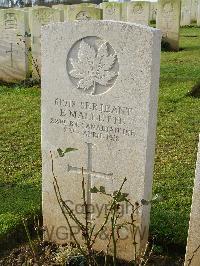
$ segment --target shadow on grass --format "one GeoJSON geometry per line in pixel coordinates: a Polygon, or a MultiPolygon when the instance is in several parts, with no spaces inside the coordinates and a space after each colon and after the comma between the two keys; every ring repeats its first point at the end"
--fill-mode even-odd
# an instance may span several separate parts
{"type": "Polygon", "coordinates": [[[6,82],[2,80],[0,80],[0,86],[5,86],[11,88],[22,87],[20,86],[27,87],[40,86],[40,82],[36,80],[31,79],[27,79],[19,82],[11,83],[6,82]]]}
{"type": "Polygon", "coordinates": [[[198,83],[193,86],[190,92],[188,92],[187,96],[189,96],[195,98],[200,98],[200,81],[198,81],[198,83]]]}
{"type": "Polygon", "coordinates": [[[28,227],[31,235],[34,235],[34,217],[39,217],[41,221],[42,214],[41,210],[41,206],[40,188],[36,186],[27,184],[21,184],[16,186],[12,186],[6,185],[7,186],[0,185],[0,200],[1,204],[0,209],[0,257],[4,254],[6,250],[13,247],[18,244],[20,244],[27,240],[27,238],[22,220],[22,218],[26,218],[28,227]],[[38,204],[36,207],[35,200],[38,197],[38,204]]]}

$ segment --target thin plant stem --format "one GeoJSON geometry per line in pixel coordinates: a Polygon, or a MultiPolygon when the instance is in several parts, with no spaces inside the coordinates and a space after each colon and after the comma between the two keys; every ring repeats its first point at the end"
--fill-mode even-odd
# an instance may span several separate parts
{"type": "Polygon", "coordinates": [[[26,223],[24,218],[22,218],[22,220],[26,233],[29,243],[31,250],[32,253],[34,257],[36,257],[36,253],[34,245],[31,239],[31,238],[28,227],[26,223]]]}
{"type": "MultiPolygon", "coordinates": [[[[109,209],[108,214],[107,214],[103,224],[102,225],[96,233],[95,232],[94,238],[92,242],[93,243],[95,242],[99,234],[104,228],[107,223],[111,212],[115,203],[114,204],[114,199],[113,201],[110,208],[109,209]]],[[[126,182],[126,178],[124,178],[123,183],[122,183],[118,192],[117,194],[118,196],[121,191],[123,187],[125,182],[126,182]]]]}
{"type": "Polygon", "coordinates": [[[90,224],[88,217],[89,212],[88,205],[86,199],[85,182],[84,174],[83,173],[83,166],[82,168],[82,188],[83,196],[83,200],[85,215],[85,232],[83,232],[83,236],[85,240],[85,243],[87,248],[88,256],[87,255],[88,264],[91,265],[93,264],[93,260],[92,249],[90,241],[89,232],[89,222],[90,224]]]}
{"type": "Polygon", "coordinates": [[[34,223],[37,236],[38,241],[41,242],[41,239],[39,233],[39,226],[40,228],[39,222],[39,218],[36,223],[36,218],[34,215],[34,223]]]}
{"type": "Polygon", "coordinates": [[[50,152],[52,164],[52,172],[54,180],[54,183],[53,184],[57,200],[63,214],[67,222],[68,226],[70,230],[70,232],[73,238],[75,243],[76,243],[77,247],[81,253],[81,254],[85,256],[87,255],[82,248],[78,242],[75,236],[70,223],[68,218],[65,212],[61,203],[62,201],[63,203],[63,199],[61,202],[60,199],[62,199],[61,196],[59,188],[56,177],[54,171],[54,167],[52,153],[50,152]]]}

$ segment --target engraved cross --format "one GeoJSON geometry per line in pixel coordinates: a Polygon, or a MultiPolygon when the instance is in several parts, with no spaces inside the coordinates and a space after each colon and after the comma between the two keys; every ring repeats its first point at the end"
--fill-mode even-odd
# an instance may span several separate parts
{"type": "Polygon", "coordinates": [[[6,51],[6,53],[10,53],[11,59],[11,67],[13,67],[13,43],[10,43],[11,48],[10,49],[9,51],[6,51]]]}
{"type": "Polygon", "coordinates": [[[91,191],[90,193],[91,185],[91,180],[92,176],[99,177],[104,177],[108,178],[113,176],[113,173],[105,173],[94,171],[92,165],[92,150],[93,144],[91,143],[87,143],[86,141],[87,147],[87,152],[88,156],[87,163],[87,169],[75,167],[68,164],[68,167],[67,171],[69,172],[73,172],[81,174],[83,171],[83,174],[87,175],[88,180],[87,193],[87,203],[90,207],[91,203],[91,191]]]}

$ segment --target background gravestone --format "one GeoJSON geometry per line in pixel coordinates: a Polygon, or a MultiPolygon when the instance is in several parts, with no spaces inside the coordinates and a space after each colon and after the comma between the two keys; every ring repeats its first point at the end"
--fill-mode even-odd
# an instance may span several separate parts
{"type": "Polygon", "coordinates": [[[95,7],[93,4],[90,6],[83,4],[79,4],[77,5],[70,5],[69,8],[64,11],[65,20],[73,21],[74,20],[97,20],[102,19],[102,10],[98,8],[97,9],[95,4],[95,7]]]}
{"type": "Polygon", "coordinates": [[[27,13],[23,11],[14,9],[2,9],[0,12],[0,80],[8,82],[14,82],[26,79],[29,75],[28,50],[27,51],[28,45],[28,40],[26,34],[28,31],[27,17],[27,13]]]}
{"type": "Polygon", "coordinates": [[[105,2],[101,4],[101,8],[103,9],[103,19],[106,20],[113,20],[120,21],[121,19],[121,15],[122,11],[121,6],[122,8],[122,4],[117,2],[105,2]]]}
{"type": "Polygon", "coordinates": [[[32,57],[32,73],[33,79],[40,79],[39,74],[41,71],[41,26],[51,23],[58,22],[61,20],[61,14],[59,10],[57,9],[50,8],[46,7],[35,7],[31,9],[30,14],[30,23],[31,37],[32,57]],[[38,70],[35,69],[37,68],[38,70]]]}
{"type": "Polygon", "coordinates": [[[181,20],[180,25],[183,26],[190,25],[191,23],[191,12],[192,0],[181,0],[181,20]]]}
{"type": "MultiPolygon", "coordinates": [[[[69,231],[55,196],[51,163],[50,150],[54,161],[54,171],[64,201],[71,200],[70,206],[82,222],[85,216],[82,212],[77,213],[76,206],[82,206],[81,184],[82,178],[81,174],[83,166],[83,173],[87,182],[87,203],[92,205],[94,209],[89,218],[92,224],[96,224],[96,231],[102,223],[105,215],[105,209],[99,214],[97,209],[107,206],[108,198],[104,196],[90,193],[90,188],[94,186],[105,186],[106,192],[111,193],[119,189],[125,177],[127,181],[122,192],[129,193],[129,197],[133,204],[140,203],[142,199],[151,200],[152,179],[155,143],[160,61],[160,43],[161,35],[159,30],[134,24],[110,21],[77,21],[49,25],[42,28],[42,139],[43,177],[43,219],[46,230],[45,238],[61,243],[70,241],[69,231]],[[57,148],[64,149],[69,147],[78,149],[62,157],[58,156],[57,148]]],[[[119,257],[126,259],[133,259],[134,251],[133,238],[138,244],[136,248],[137,252],[144,250],[148,236],[150,205],[141,206],[135,214],[135,231],[131,236],[131,228],[121,228],[120,233],[121,238],[117,243],[117,253],[119,257]]],[[[121,222],[130,222],[130,215],[133,209],[129,207],[122,212],[121,222]]],[[[96,244],[96,250],[105,250],[108,239],[98,238],[96,244]]],[[[83,237],[79,234],[79,240],[83,237]]]]}
{"type": "Polygon", "coordinates": [[[197,26],[200,26],[200,2],[199,0],[197,11],[197,26]]]}
{"type": "Polygon", "coordinates": [[[199,141],[199,145],[197,158],[196,169],[194,187],[192,204],[190,218],[190,223],[189,227],[187,245],[185,261],[185,266],[197,266],[199,265],[200,257],[200,143],[199,141]]]}
{"type": "Polygon", "coordinates": [[[199,0],[192,0],[191,7],[191,18],[192,22],[197,21],[197,16],[198,4],[199,0]]]}
{"type": "Polygon", "coordinates": [[[68,9],[68,5],[60,4],[56,5],[52,5],[52,8],[54,8],[60,11],[60,19],[61,17],[60,21],[63,22],[64,22],[64,10],[67,10],[68,9]]]}
{"type": "Polygon", "coordinates": [[[121,5],[121,21],[125,21],[126,23],[127,19],[127,10],[128,2],[122,2],[121,5]]]}
{"type": "Polygon", "coordinates": [[[30,7],[23,7],[25,8],[20,8],[20,10],[22,10],[26,13],[25,16],[25,25],[26,31],[25,36],[26,34],[26,40],[25,38],[26,42],[26,55],[28,58],[28,77],[30,77],[32,73],[32,58],[31,53],[32,55],[31,50],[31,33],[29,21],[30,17],[30,12],[32,8],[30,7]]]}
{"type": "Polygon", "coordinates": [[[178,51],[179,49],[179,39],[180,21],[181,5],[181,1],[179,0],[160,0],[157,5],[158,8],[157,13],[156,27],[160,29],[162,32],[164,41],[168,42],[169,43],[172,50],[178,51]]]}
{"type": "Polygon", "coordinates": [[[128,2],[127,7],[127,21],[132,22],[139,24],[148,25],[149,21],[150,13],[150,2],[140,1],[135,1],[133,2],[128,2]]]}
{"type": "Polygon", "coordinates": [[[150,5],[150,21],[155,21],[156,20],[157,10],[157,2],[151,2],[150,5]]]}

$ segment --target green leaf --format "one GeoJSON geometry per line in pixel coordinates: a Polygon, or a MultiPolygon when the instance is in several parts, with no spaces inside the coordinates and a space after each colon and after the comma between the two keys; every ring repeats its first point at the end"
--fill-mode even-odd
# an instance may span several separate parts
{"type": "Polygon", "coordinates": [[[127,198],[129,194],[127,193],[123,193],[123,197],[126,198],[127,198]]]}
{"type": "Polygon", "coordinates": [[[118,194],[116,194],[115,198],[117,202],[121,202],[126,200],[126,199],[129,194],[128,193],[124,193],[118,192],[118,194]]]}
{"type": "Polygon", "coordinates": [[[157,194],[155,195],[154,195],[151,201],[152,202],[161,202],[163,199],[162,195],[157,194]]]}
{"type": "Polygon", "coordinates": [[[100,191],[98,189],[95,185],[94,187],[90,189],[91,194],[92,193],[96,193],[100,191]]]}
{"type": "Polygon", "coordinates": [[[99,192],[100,191],[102,193],[106,193],[105,188],[104,186],[100,186],[99,192]]]}
{"type": "Polygon", "coordinates": [[[61,148],[58,148],[57,150],[60,157],[64,157],[65,154],[70,152],[73,151],[77,150],[78,149],[74,148],[68,147],[70,148],[66,148],[64,152],[61,148]]]}
{"type": "Polygon", "coordinates": [[[57,150],[60,157],[63,157],[64,155],[63,151],[61,150],[63,149],[58,148],[57,150]]]}
{"type": "Polygon", "coordinates": [[[72,151],[76,151],[78,149],[74,148],[68,147],[70,148],[66,148],[66,151],[65,149],[64,153],[68,153],[72,151]]]}
{"type": "Polygon", "coordinates": [[[116,196],[118,193],[118,191],[114,191],[113,194],[113,196],[116,196]]]}

